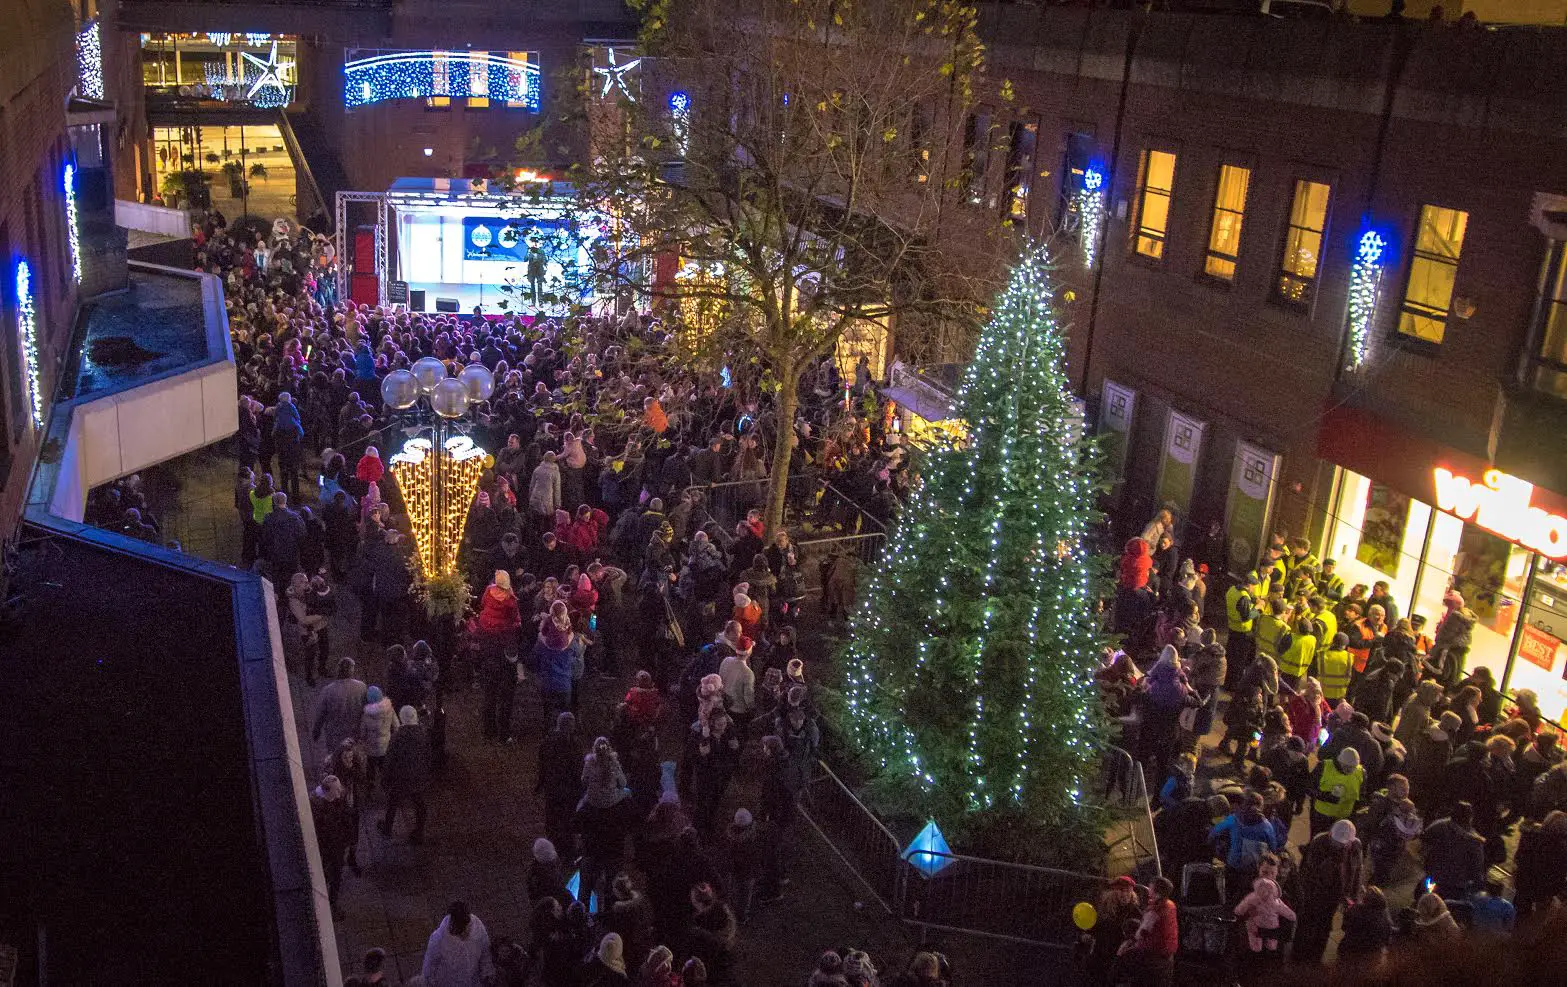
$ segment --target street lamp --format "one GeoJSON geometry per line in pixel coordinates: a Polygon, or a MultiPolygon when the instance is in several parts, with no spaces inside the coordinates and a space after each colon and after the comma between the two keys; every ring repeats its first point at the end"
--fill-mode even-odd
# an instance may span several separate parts
{"type": "Polygon", "coordinates": [[[457,554],[480,477],[489,462],[489,455],[466,435],[449,435],[450,423],[466,414],[472,405],[487,399],[494,391],[494,375],[481,364],[468,364],[455,376],[448,376],[446,365],[435,357],[423,357],[409,369],[394,370],[381,382],[383,405],[394,411],[406,411],[426,400],[433,414],[432,438],[412,437],[389,461],[388,467],[400,490],[407,509],[424,578],[451,574],[456,571],[457,554]]]}

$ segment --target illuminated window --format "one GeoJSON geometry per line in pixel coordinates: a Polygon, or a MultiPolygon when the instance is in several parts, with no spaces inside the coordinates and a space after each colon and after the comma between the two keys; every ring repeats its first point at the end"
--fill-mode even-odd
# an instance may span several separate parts
{"type": "MultiPolygon", "coordinates": [[[[519,96],[526,95],[529,85],[525,71],[519,67],[513,67],[507,68],[508,80],[507,92],[519,96]]],[[[509,51],[506,56],[514,63],[529,63],[531,53],[523,51],[509,51]]],[[[505,105],[509,108],[528,108],[529,104],[525,99],[507,99],[505,105]]]]}
{"type": "Polygon", "coordinates": [[[1134,226],[1134,251],[1141,255],[1156,259],[1163,259],[1166,240],[1176,157],[1174,153],[1149,149],[1142,152],[1139,167],[1139,185],[1137,217],[1134,226]]]}
{"type": "Polygon", "coordinates": [[[427,107],[433,109],[445,109],[451,107],[451,98],[448,96],[438,96],[427,98],[426,103],[427,107]]]}
{"type": "Polygon", "coordinates": [[[1013,122],[1010,127],[1008,156],[1005,175],[1004,200],[1005,216],[1010,219],[1026,218],[1035,164],[1038,124],[1034,122],[1013,122]]]}
{"type": "Polygon", "coordinates": [[[486,108],[490,106],[489,91],[489,63],[486,52],[471,52],[468,57],[467,71],[469,75],[468,96],[466,103],[468,108],[486,108]]]}
{"type": "Polygon", "coordinates": [[[1401,309],[1399,328],[1401,334],[1432,343],[1442,343],[1452,298],[1454,284],[1467,223],[1467,212],[1426,204],[1421,210],[1407,287],[1401,309]]]}
{"type": "Polygon", "coordinates": [[[1305,306],[1310,304],[1314,293],[1321,260],[1321,252],[1331,191],[1327,184],[1297,179],[1282,253],[1276,296],[1280,301],[1293,305],[1305,306]]]}
{"type": "Polygon", "coordinates": [[[1227,164],[1220,167],[1216,192],[1212,222],[1204,266],[1205,273],[1212,277],[1227,281],[1233,281],[1235,272],[1250,176],[1250,169],[1227,164]]]}

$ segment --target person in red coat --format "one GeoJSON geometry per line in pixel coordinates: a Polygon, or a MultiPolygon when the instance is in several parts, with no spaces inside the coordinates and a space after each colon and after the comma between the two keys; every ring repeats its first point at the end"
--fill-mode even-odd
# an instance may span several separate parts
{"type": "Polygon", "coordinates": [[[1111,982],[1164,987],[1172,982],[1174,958],[1179,948],[1177,907],[1171,898],[1175,887],[1169,879],[1160,876],[1150,884],[1150,896],[1134,935],[1120,946],[1111,982]]]}
{"type": "Polygon", "coordinates": [[[503,570],[496,570],[492,582],[482,595],[474,627],[479,634],[492,639],[501,639],[508,635],[515,637],[521,626],[520,609],[517,599],[512,590],[509,574],[503,570]]]}
{"type": "Polygon", "coordinates": [[[1147,586],[1152,566],[1152,559],[1148,543],[1139,538],[1133,538],[1126,543],[1124,552],[1119,562],[1117,581],[1119,587],[1128,590],[1142,589],[1147,586]]]}
{"type": "Polygon", "coordinates": [[[368,446],[356,466],[355,473],[356,478],[366,484],[378,484],[385,472],[385,467],[375,446],[368,446]]]}

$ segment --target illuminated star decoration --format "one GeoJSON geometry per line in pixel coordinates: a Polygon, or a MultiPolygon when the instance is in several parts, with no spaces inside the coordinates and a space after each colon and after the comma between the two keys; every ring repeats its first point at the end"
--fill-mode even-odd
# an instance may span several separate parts
{"type": "Polygon", "coordinates": [[[635,102],[635,97],[627,83],[627,75],[640,65],[641,57],[635,58],[628,62],[621,64],[617,63],[616,48],[607,48],[608,64],[604,67],[595,66],[591,71],[604,79],[600,98],[608,97],[612,89],[618,89],[630,101],[635,102]]]}
{"type": "Polygon", "coordinates": [[[248,52],[240,52],[242,58],[259,68],[261,73],[247,93],[247,99],[254,99],[258,91],[268,86],[274,87],[286,97],[288,90],[281,78],[281,71],[293,63],[287,61],[279,62],[277,41],[272,41],[268,59],[264,61],[248,52]]]}
{"type": "Polygon", "coordinates": [[[1105,194],[1103,188],[1104,174],[1093,167],[1084,171],[1081,188],[1077,194],[1080,245],[1086,268],[1093,269],[1100,235],[1103,226],[1105,194]]]}

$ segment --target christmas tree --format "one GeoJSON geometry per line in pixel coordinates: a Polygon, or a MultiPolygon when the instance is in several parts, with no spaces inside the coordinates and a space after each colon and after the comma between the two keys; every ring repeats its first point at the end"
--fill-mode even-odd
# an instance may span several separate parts
{"type": "Polygon", "coordinates": [[[958,408],[970,431],[966,443],[932,450],[922,467],[923,482],[905,510],[851,620],[845,667],[846,727],[886,783],[910,787],[931,815],[973,820],[973,813],[1022,813],[1032,820],[1056,824],[1073,817],[1103,744],[1102,718],[1093,674],[1103,642],[1094,613],[1101,559],[1089,553],[1086,536],[1096,522],[1097,460],[1070,392],[1064,368],[1064,329],[1056,314],[1050,264],[1044,247],[1033,247],[1019,261],[980,339],[958,396],[958,408]]]}

